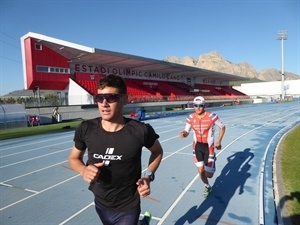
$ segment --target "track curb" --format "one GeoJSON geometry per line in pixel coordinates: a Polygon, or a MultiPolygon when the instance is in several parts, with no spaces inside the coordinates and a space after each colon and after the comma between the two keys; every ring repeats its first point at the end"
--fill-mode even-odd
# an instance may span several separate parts
{"type": "Polygon", "coordinates": [[[273,186],[274,196],[275,206],[277,218],[277,224],[280,225],[293,225],[292,221],[291,221],[289,212],[285,203],[287,200],[284,187],[282,176],[281,158],[283,149],[283,143],[289,133],[297,127],[298,126],[295,126],[281,137],[276,147],[274,155],[273,164],[273,186]]]}

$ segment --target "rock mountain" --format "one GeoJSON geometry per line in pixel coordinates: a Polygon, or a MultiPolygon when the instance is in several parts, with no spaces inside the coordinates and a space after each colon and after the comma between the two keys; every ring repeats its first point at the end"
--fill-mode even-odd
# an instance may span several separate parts
{"type": "MultiPolygon", "coordinates": [[[[164,61],[200,68],[230,74],[236,75],[253,79],[255,78],[264,81],[281,81],[281,71],[274,69],[264,69],[258,72],[253,66],[246,62],[235,64],[223,58],[221,54],[217,52],[209,52],[211,53],[201,55],[197,58],[187,56],[181,59],[173,56],[165,57],[164,61]]],[[[285,80],[291,80],[300,79],[299,75],[291,73],[285,71],[285,80]]]]}

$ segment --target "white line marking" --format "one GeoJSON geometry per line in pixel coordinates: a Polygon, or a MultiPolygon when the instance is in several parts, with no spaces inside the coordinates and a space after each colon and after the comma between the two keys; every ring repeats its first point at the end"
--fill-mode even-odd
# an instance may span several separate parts
{"type": "Polygon", "coordinates": [[[44,192],[51,189],[64,183],[68,181],[78,177],[79,175],[80,177],[79,173],[78,175],[76,175],[63,181],[49,187],[37,193],[35,193],[32,195],[25,198],[19,200],[4,207],[0,208],[0,212],[1,211],[10,207],[24,201],[28,199],[44,192]]]}
{"type": "Polygon", "coordinates": [[[57,151],[50,153],[35,157],[29,159],[23,160],[13,163],[5,165],[0,167],[0,169],[15,165],[25,162],[40,158],[51,155],[66,151],[70,151],[70,148],[68,148],[63,150],[57,151]]]}
{"type": "Polygon", "coordinates": [[[60,225],[63,225],[70,221],[71,220],[84,211],[93,205],[94,205],[94,202],[91,203],[80,210],[62,222],[58,224],[60,225]]]}
{"type": "Polygon", "coordinates": [[[6,184],[2,182],[1,181],[0,185],[10,187],[10,188],[14,188],[22,190],[36,194],[40,192],[29,189],[24,188],[9,184],[6,184]]]}
{"type": "MultiPolygon", "coordinates": [[[[22,154],[28,153],[29,152],[38,150],[50,147],[57,145],[65,144],[66,143],[70,143],[70,141],[65,141],[67,142],[61,142],[57,144],[54,144],[40,147],[31,149],[29,150],[22,150],[19,152],[14,153],[6,155],[0,157],[0,159],[3,158],[5,158],[11,156],[22,154]]],[[[70,148],[71,150],[71,147],[70,148]]]]}
{"type": "Polygon", "coordinates": [[[197,174],[193,179],[183,191],[174,202],[166,212],[163,216],[161,220],[159,221],[157,225],[161,225],[169,215],[171,212],[175,207],[181,199],[185,194],[187,191],[197,179],[199,175],[197,174]]]}
{"type": "MultiPolygon", "coordinates": [[[[46,142],[48,142],[60,139],[72,137],[72,135],[66,135],[68,136],[64,136],[62,137],[60,136],[56,138],[46,139],[42,141],[38,141],[34,142],[34,145],[46,142]]],[[[26,143],[28,144],[17,145],[13,145],[15,146],[5,148],[1,148],[1,151],[0,152],[14,148],[28,146],[33,145],[33,143],[26,143]]]]}
{"type": "Polygon", "coordinates": [[[285,130],[287,130],[287,126],[288,127],[295,123],[294,121],[287,125],[276,133],[269,142],[264,153],[264,155],[262,161],[260,176],[259,195],[259,221],[260,225],[266,224],[265,223],[265,214],[264,210],[265,206],[264,197],[264,180],[265,164],[266,158],[270,148],[271,144],[273,144],[274,139],[278,137],[279,134],[285,130]]]}

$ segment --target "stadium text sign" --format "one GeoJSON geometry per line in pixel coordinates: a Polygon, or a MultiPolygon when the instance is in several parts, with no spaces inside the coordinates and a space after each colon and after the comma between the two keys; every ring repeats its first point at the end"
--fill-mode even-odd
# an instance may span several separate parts
{"type": "Polygon", "coordinates": [[[141,71],[129,69],[113,68],[108,67],[91,65],[79,64],[75,64],[74,67],[75,72],[79,72],[93,74],[113,74],[130,78],[139,78],[144,79],[142,78],[151,79],[155,79],[173,81],[178,81],[182,78],[178,75],[167,74],[163,73],[163,74],[153,72],[145,71],[141,71]]]}

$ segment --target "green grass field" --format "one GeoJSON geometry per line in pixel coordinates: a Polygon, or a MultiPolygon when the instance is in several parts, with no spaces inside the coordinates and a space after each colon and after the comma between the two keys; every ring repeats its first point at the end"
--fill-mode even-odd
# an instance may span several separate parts
{"type": "MultiPolygon", "coordinates": [[[[288,134],[283,142],[282,147],[282,153],[281,164],[284,184],[287,201],[286,203],[294,225],[299,224],[300,218],[300,180],[300,153],[299,149],[300,131],[300,124],[288,134]]],[[[40,126],[0,130],[0,140],[10,139],[14,138],[44,134],[63,132],[74,130],[78,125],[82,121],[75,121],[69,122],[40,126]]]]}
{"type": "Polygon", "coordinates": [[[47,125],[37,126],[32,127],[16,128],[12,129],[0,130],[0,140],[10,139],[15,138],[29,136],[44,134],[54,133],[70,131],[75,129],[81,121],[82,120],[76,120],[76,121],[60,123],[47,125]]]}
{"type": "Polygon", "coordinates": [[[288,210],[290,214],[290,217],[294,225],[300,224],[300,165],[299,167],[300,161],[300,153],[299,149],[300,143],[300,125],[299,125],[289,133],[286,137],[282,145],[281,165],[282,169],[282,175],[287,202],[286,203],[288,210]]]}

